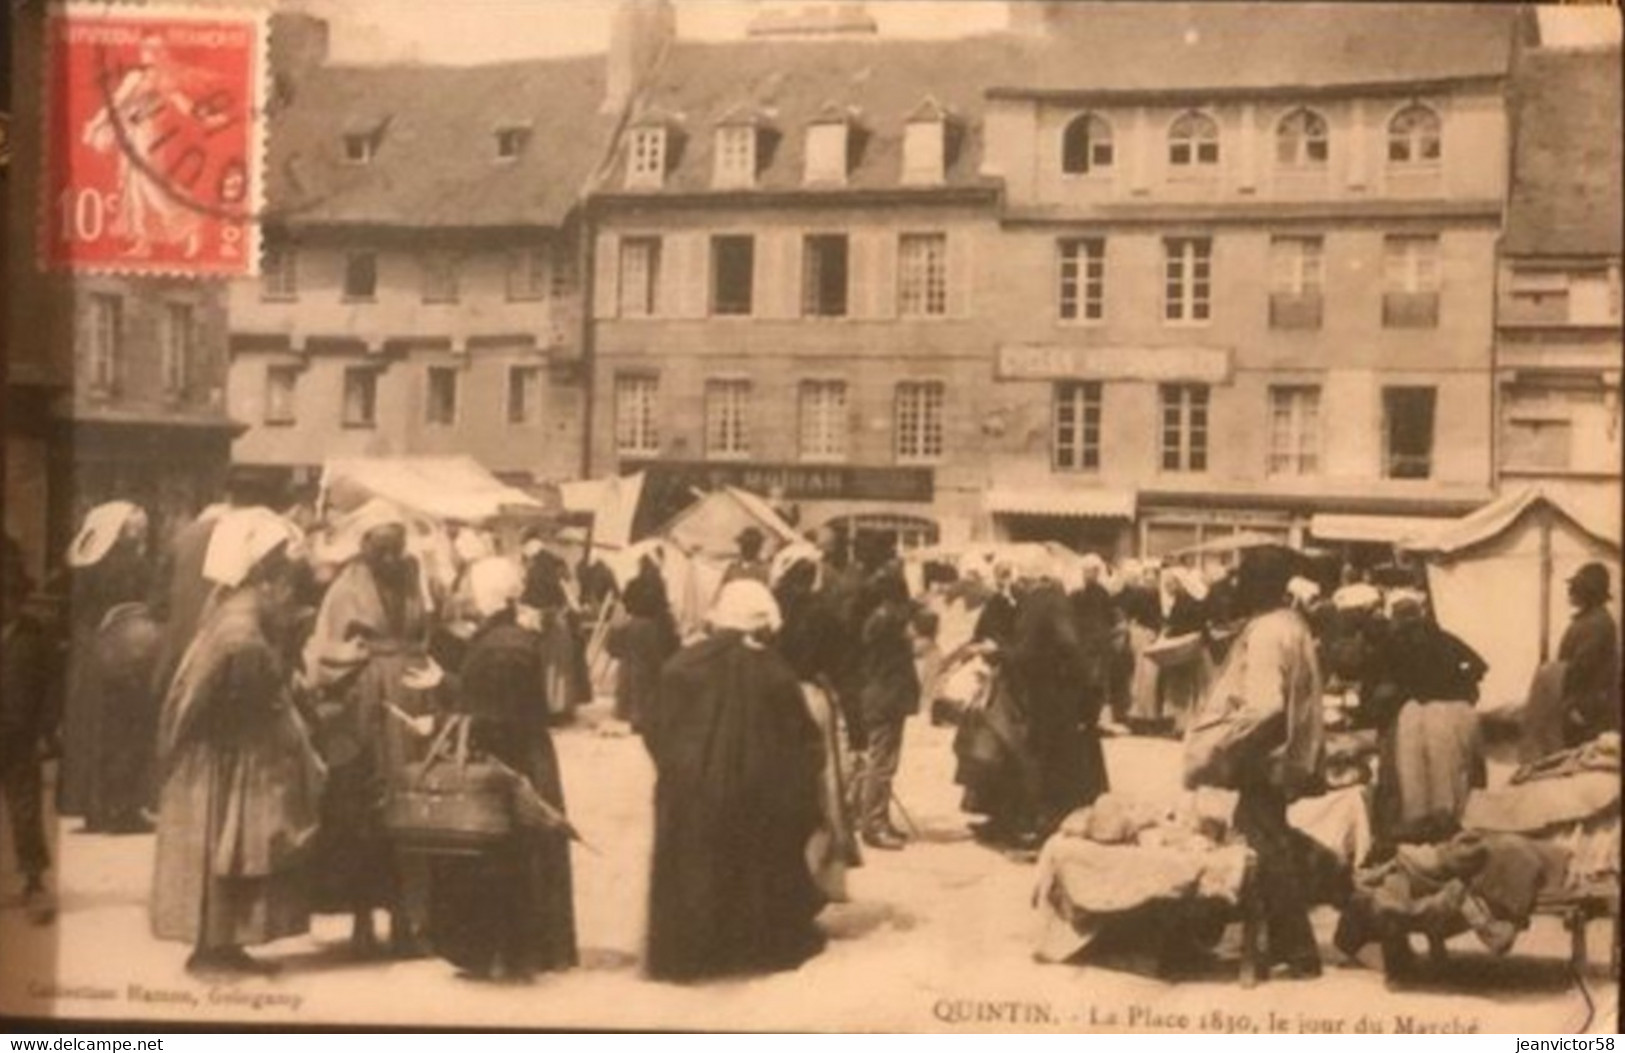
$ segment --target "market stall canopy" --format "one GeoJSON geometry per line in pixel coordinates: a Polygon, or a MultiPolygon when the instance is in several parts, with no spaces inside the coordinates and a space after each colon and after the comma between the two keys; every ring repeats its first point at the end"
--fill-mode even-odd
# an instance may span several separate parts
{"type": "Polygon", "coordinates": [[[1511,707],[1521,702],[1539,665],[1557,654],[1558,643],[1572,615],[1566,589],[1567,580],[1584,564],[1598,561],[1607,567],[1614,586],[1610,607],[1618,618],[1621,548],[1617,537],[1609,537],[1605,526],[1584,522],[1564,496],[1537,487],[1511,493],[1441,528],[1412,550],[1426,558],[1429,590],[1439,624],[1462,638],[1491,664],[1480,690],[1484,707],[1511,707]]]}
{"type": "Polygon", "coordinates": [[[735,487],[725,487],[707,494],[679,513],[658,532],[659,536],[675,544],[688,554],[719,560],[731,559],[737,552],[737,538],[741,531],[752,526],[762,531],[766,539],[762,554],[768,560],[780,547],[801,540],[800,534],[757,495],[735,487]]]}
{"type": "Polygon", "coordinates": [[[1098,518],[1133,519],[1136,513],[1137,495],[1132,491],[1080,488],[1030,488],[994,487],[985,494],[984,504],[987,511],[994,515],[1021,515],[1066,518],[1098,518]]]}
{"type": "Polygon", "coordinates": [[[1425,536],[1409,540],[1404,546],[1413,551],[1453,558],[1504,535],[1531,514],[1547,510],[1600,545],[1611,546],[1617,557],[1620,547],[1619,525],[1595,522],[1564,496],[1540,487],[1533,487],[1510,493],[1457,520],[1446,522],[1425,536]]]}
{"type": "Polygon", "coordinates": [[[1249,531],[1239,531],[1235,533],[1166,553],[1165,558],[1174,560],[1205,556],[1214,556],[1238,553],[1249,549],[1272,548],[1290,549],[1282,537],[1249,531]]]}
{"type": "Polygon", "coordinates": [[[561,498],[566,512],[577,514],[590,514],[593,518],[592,539],[594,548],[612,551],[624,549],[632,542],[633,522],[641,500],[644,487],[645,473],[638,472],[627,476],[569,482],[560,485],[561,498]]]}
{"type": "Polygon", "coordinates": [[[372,498],[381,498],[406,510],[446,522],[482,524],[504,517],[534,518],[549,515],[550,509],[539,499],[503,482],[471,457],[429,457],[421,458],[349,458],[329,460],[324,467],[321,484],[324,506],[346,514],[372,498]]]}
{"type": "Polygon", "coordinates": [[[1309,534],[1318,541],[1327,542],[1403,545],[1407,546],[1424,543],[1430,535],[1441,527],[1450,524],[1452,520],[1421,517],[1327,514],[1321,513],[1310,517],[1309,534]]]}

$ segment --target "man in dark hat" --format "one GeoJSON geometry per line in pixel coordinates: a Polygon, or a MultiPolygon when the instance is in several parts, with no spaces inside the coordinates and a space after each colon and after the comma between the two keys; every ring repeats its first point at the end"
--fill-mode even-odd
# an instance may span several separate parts
{"type": "Polygon", "coordinates": [[[769,585],[770,567],[761,557],[766,538],[764,533],[756,526],[746,526],[737,537],[738,557],[726,568],[723,581],[724,585],[737,580],[755,580],[764,585],[769,585]]]}
{"type": "Polygon", "coordinates": [[[1603,564],[1594,562],[1582,566],[1568,581],[1569,596],[1576,612],[1561,642],[1558,656],[1566,665],[1563,680],[1563,701],[1565,745],[1573,746],[1591,740],[1603,732],[1620,730],[1620,647],[1618,626],[1606,606],[1611,594],[1609,573],[1603,564]]]}

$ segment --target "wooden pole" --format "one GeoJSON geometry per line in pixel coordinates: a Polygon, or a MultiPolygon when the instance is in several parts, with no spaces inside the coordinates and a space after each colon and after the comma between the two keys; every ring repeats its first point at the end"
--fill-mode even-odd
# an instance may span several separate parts
{"type": "Polygon", "coordinates": [[[1542,511],[1540,541],[1540,620],[1539,661],[1543,665],[1550,661],[1551,613],[1553,564],[1552,545],[1552,510],[1546,507],[1542,511]]]}

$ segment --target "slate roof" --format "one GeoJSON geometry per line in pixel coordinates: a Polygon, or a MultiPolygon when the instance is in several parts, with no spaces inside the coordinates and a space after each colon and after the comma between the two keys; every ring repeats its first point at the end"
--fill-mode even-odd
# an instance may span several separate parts
{"type": "Polygon", "coordinates": [[[1014,71],[1013,80],[992,86],[1016,94],[1058,91],[1189,91],[1373,85],[1505,75],[1521,8],[1502,4],[1434,3],[1251,3],[1142,1],[1063,6],[1050,39],[1014,71]]]}
{"type": "Polygon", "coordinates": [[[267,167],[268,211],[290,225],[381,225],[426,227],[557,226],[565,220],[608,151],[615,129],[615,118],[598,113],[604,96],[605,63],[602,55],[558,60],[535,60],[466,67],[414,65],[316,68],[300,81],[292,102],[272,119],[267,167]],[[518,159],[497,160],[496,131],[509,126],[529,128],[529,138],[518,159]],[[346,162],[344,135],[377,133],[377,155],[367,165],[346,162]]]}
{"type": "Polygon", "coordinates": [[[1542,256],[1620,255],[1622,250],[1622,145],[1621,50],[1614,48],[1597,51],[1533,51],[1523,57],[1512,81],[1512,114],[1518,134],[1503,248],[1507,254],[1542,256]]]}

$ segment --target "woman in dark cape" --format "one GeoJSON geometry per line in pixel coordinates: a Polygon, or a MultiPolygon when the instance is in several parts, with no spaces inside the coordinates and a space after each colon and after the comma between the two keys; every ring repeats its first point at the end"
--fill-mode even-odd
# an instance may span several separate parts
{"type": "Polygon", "coordinates": [[[712,616],[713,636],[680,652],[664,670],[658,705],[646,720],[643,735],[656,767],[655,830],[646,968],[652,978],[673,981],[793,968],[820,950],[824,939],[813,921],[824,902],[807,866],[805,846],[819,823],[820,735],[805,706],[795,672],[764,642],[778,626],[778,610],[765,586],[744,579],[724,587],[712,616]]]}
{"type": "Polygon", "coordinates": [[[641,730],[643,718],[657,691],[661,668],[678,650],[680,639],[661,572],[653,558],[646,555],[640,562],[638,574],[626,587],[622,600],[626,621],[611,630],[607,643],[608,652],[618,661],[615,695],[615,716],[629,723],[634,731],[641,730]]]}
{"type": "Polygon", "coordinates": [[[146,606],[151,584],[151,565],[146,553],[147,518],[134,504],[113,502],[93,510],[69,554],[73,572],[71,604],[72,634],[63,735],[64,757],[58,804],[60,814],[84,817],[86,833],[148,833],[152,827],[143,814],[152,801],[151,771],[160,699],[153,693],[151,679],[160,644],[160,631],[146,606]]]}
{"type": "Polygon", "coordinates": [[[1033,758],[1038,768],[1039,806],[1039,833],[1049,833],[1071,810],[1089,804],[1108,788],[1103,752],[1096,728],[1103,699],[1099,684],[1089,677],[1089,657],[1078,634],[1071,605],[1059,587],[1046,582],[1023,597],[1004,669],[1028,720],[1033,758]]]}
{"type": "MultiPolygon", "coordinates": [[[[518,827],[503,845],[476,857],[440,857],[431,862],[429,940],[433,952],[476,978],[524,979],[535,973],[568,969],[578,964],[569,840],[564,830],[518,827]]],[[[448,680],[456,711],[471,717],[470,749],[493,758],[523,776],[542,799],[563,814],[564,802],[559,763],[548,729],[549,713],[543,689],[541,641],[535,633],[517,624],[513,603],[523,584],[516,567],[498,558],[475,563],[471,576],[474,601],[483,621],[468,644],[459,676],[448,680]]]]}

